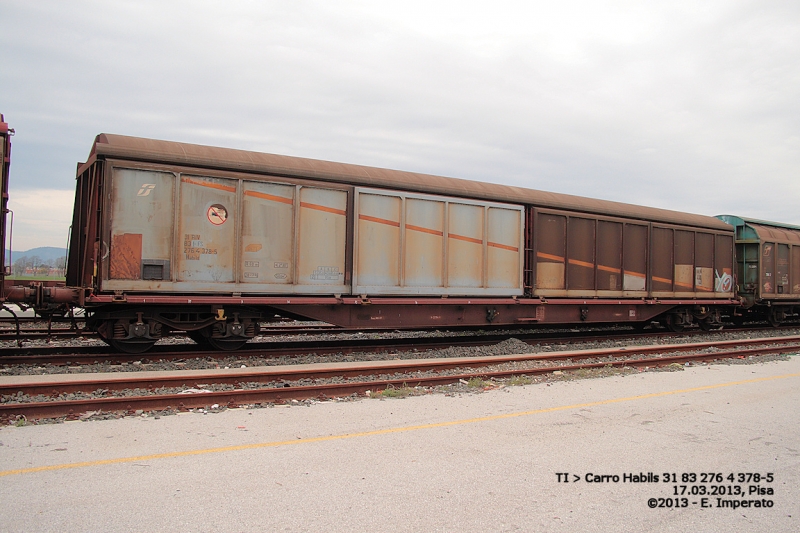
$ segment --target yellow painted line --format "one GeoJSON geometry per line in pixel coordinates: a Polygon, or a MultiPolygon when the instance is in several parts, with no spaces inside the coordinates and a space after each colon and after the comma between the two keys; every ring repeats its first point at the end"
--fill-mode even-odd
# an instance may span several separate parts
{"type": "Polygon", "coordinates": [[[800,377],[800,373],[787,374],[669,391],[576,404],[466,419],[420,425],[399,427],[355,433],[259,443],[195,450],[172,452],[121,458],[52,465],[4,471],[0,471],[0,477],[41,472],[145,461],[228,452],[287,446],[383,435],[492,421],[569,410],[579,409],[632,401],[663,397],[671,395],[703,391],[734,386],[796,377],[800,377]]]}

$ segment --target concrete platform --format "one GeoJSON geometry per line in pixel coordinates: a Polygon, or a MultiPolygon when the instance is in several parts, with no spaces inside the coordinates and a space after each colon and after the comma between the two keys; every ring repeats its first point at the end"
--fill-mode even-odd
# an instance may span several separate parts
{"type": "Polygon", "coordinates": [[[800,356],[789,361],[750,365],[693,367],[681,372],[662,372],[519,387],[456,396],[434,395],[396,400],[368,400],[252,410],[240,409],[214,414],[187,413],[158,419],[137,417],[101,422],[76,422],[47,426],[7,427],[0,430],[0,531],[218,531],[452,531],[779,532],[800,531],[800,356]],[[722,501],[758,500],[771,508],[718,507],[722,501]],[[702,483],[702,474],[722,474],[723,482],[702,483]],[[710,495],[710,491],[732,491],[741,486],[746,495],[710,495]],[[757,474],[762,478],[739,481],[740,474],[757,474]],[[657,505],[671,503],[673,508],[649,508],[651,499],[657,505]],[[678,478],[676,483],[663,481],[665,473],[678,478]],[[632,482],[626,474],[651,481],[632,482]],[[688,492],[674,502],[675,490],[688,492]],[[747,495],[751,486],[763,494],[747,495]]]}

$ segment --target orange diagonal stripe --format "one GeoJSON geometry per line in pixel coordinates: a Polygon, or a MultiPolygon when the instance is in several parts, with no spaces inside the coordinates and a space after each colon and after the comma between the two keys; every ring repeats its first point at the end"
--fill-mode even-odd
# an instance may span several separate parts
{"type": "Polygon", "coordinates": [[[602,265],[597,265],[598,270],[614,273],[618,274],[622,272],[621,269],[602,265]]]}
{"type": "Polygon", "coordinates": [[[580,266],[588,268],[594,268],[595,265],[592,263],[579,260],[575,259],[569,259],[568,262],[573,265],[580,266]]]}
{"type": "Polygon", "coordinates": [[[358,219],[377,223],[397,227],[399,227],[401,223],[390,220],[361,214],[360,214],[358,219]]]}
{"type": "Polygon", "coordinates": [[[228,192],[236,192],[236,188],[229,186],[211,182],[200,181],[187,177],[182,177],[181,180],[182,182],[200,186],[210,188],[221,190],[228,192]]]}
{"type": "Polygon", "coordinates": [[[267,200],[272,201],[289,204],[293,204],[293,199],[289,198],[272,195],[256,191],[249,190],[244,193],[245,195],[267,200]]]}
{"type": "Polygon", "coordinates": [[[492,242],[487,242],[488,246],[515,252],[518,252],[518,247],[515,247],[498,243],[492,242]]]}
{"type": "Polygon", "coordinates": [[[301,202],[300,205],[302,207],[331,213],[346,216],[346,211],[334,208],[311,203],[301,202]]]}
{"type": "Polygon", "coordinates": [[[566,258],[557,255],[549,254],[542,252],[537,252],[537,257],[544,259],[548,259],[559,262],[564,262],[566,258]]]}
{"type": "Polygon", "coordinates": [[[447,237],[463,241],[468,242],[479,244],[483,244],[483,241],[481,239],[477,239],[460,235],[451,233],[449,233],[447,237]]]}
{"type": "Polygon", "coordinates": [[[431,229],[417,226],[408,224],[405,225],[406,229],[430,234],[439,236],[443,236],[443,232],[441,231],[431,229]]]}

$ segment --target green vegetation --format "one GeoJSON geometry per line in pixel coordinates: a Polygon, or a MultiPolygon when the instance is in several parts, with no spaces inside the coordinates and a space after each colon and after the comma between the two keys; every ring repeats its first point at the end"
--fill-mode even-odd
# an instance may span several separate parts
{"type": "Polygon", "coordinates": [[[14,275],[8,276],[4,279],[10,280],[23,281],[65,281],[65,276],[19,276],[14,275]]]}
{"type": "Polygon", "coordinates": [[[484,388],[488,386],[492,386],[493,384],[479,377],[474,377],[469,380],[467,385],[471,388],[484,388]]]}
{"type": "Polygon", "coordinates": [[[517,386],[526,385],[534,383],[533,378],[527,376],[521,375],[523,376],[514,376],[509,380],[508,384],[512,386],[517,386]]]}
{"type": "Polygon", "coordinates": [[[404,384],[402,387],[396,388],[390,385],[390,386],[383,390],[372,393],[372,397],[383,398],[404,398],[412,395],[415,393],[415,389],[404,384]]]}

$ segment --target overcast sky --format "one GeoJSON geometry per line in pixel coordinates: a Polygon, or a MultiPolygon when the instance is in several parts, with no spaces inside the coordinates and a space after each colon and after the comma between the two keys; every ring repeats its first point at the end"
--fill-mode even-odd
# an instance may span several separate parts
{"type": "Polygon", "coordinates": [[[0,0],[0,111],[17,134],[13,140],[10,207],[15,211],[14,250],[65,245],[70,222],[76,163],[86,160],[95,135],[104,132],[245,149],[451,176],[713,215],[727,213],[800,224],[800,1],[701,1],[655,2],[551,1],[290,1],[129,1],[58,1],[0,0]]]}

